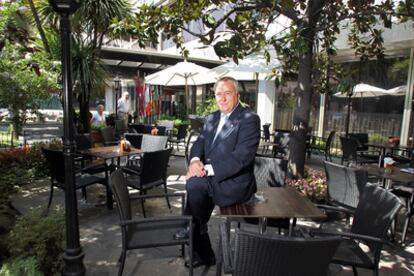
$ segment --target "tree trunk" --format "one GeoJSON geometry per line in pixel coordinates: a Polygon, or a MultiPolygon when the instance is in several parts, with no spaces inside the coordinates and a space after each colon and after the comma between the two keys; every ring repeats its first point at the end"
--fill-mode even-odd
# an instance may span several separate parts
{"type": "Polygon", "coordinates": [[[297,99],[297,106],[294,113],[293,124],[290,139],[290,153],[289,168],[293,177],[304,177],[304,168],[306,152],[306,136],[309,123],[309,117],[312,94],[311,80],[312,68],[312,53],[306,53],[301,56],[299,62],[299,67],[298,86],[296,87],[297,99]]]}
{"type": "Polygon", "coordinates": [[[40,36],[46,52],[50,54],[50,50],[47,39],[46,37],[40,21],[39,18],[36,8],[33,2],[33,0],[28,0],[30,7],[31,10],[40,36]]]}
{"type": "Polygon", "coordinates": [[[304,176],[304,169],[306,154],[306,136],[309,122],[311,102],[313,91],[312,87],[313,83],[312,79],[313,57],[313,45],[315,41],[315,27],[321,13],[324,2],[323,0],[313,0],[308,2],[307,17],[308,20],[303,20],[299,26],[302,30],[301,36],[306,43],[307,48],[299,57],[298,80],[298,86],[296,87],[297,99],[297,105],[294,114],[292,130],[290,138],[290,145],[289,168],[291,176],[295,178],[300,178],[304,176]]]}

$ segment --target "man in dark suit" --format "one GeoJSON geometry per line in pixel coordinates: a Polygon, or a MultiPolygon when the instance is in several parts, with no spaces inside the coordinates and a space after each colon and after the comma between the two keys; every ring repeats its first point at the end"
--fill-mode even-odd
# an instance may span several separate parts
{"type": "Polygon", "coordinates": [[[209,266],[215,264],[215,255],[212,249],[207,229],[207,223],[216,204],[221,207],[249,201],[256,191],[256,185],[253,173],[255,156],[260,138],[260,120],[257,114],[239,104],[238,82],[234,79],[227,76],[217,81],[214,87],[215,96],[219,111],[210,114],[205,121],[203,131],[192,147],[190,157],[190,163],[186,177],[187,181],[186,186],[187,196],[186,215],[193,215],[194,227],[194,249],[195,253],[193,266],[205,265],[209,266]]]}

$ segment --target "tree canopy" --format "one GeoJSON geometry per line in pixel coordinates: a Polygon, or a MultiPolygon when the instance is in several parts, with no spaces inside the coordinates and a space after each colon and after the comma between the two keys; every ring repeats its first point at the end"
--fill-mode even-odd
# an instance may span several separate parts
{"type": "Polygon", "coordinates": [[[342,29],[349,29],[348,41],[361,60],[384,57],[384,51],[382,34],[384,28],[391,28],[395,21],[403,21],[412,20],[414,15],[414,1],[370,0],[363,1],[351,0],[347,1],[333,0],[264,0],[260,1],[214,0],[201,0],[191,1],[179,0],[170,5],[142,5],[137,13],[134,21],[125,20],[118,22],[117,29],[132,34],[139,34],[143,46],[147,40],[157,44],[156,35],[161,32],[168,38],[173,40],[184,56],[190,54],[185,47],[184,33],[197,37],[205,44],[212,45],[218,57],[231,58],[236,62],[250,53],[265,49],[264,56],[270,60],[269,49],[274,47],[283,65],[281,81],[288,79],[296,79],[298,83],[296,90],[297,100],[292,129],[290,146],[291,152],[289,166],[294,176],[302,176],[304,171],[306,133],[308,128],[311,98],[313,92],[326,93],[333,90],[329,86],[329,79],[344,79],[340,66],[332,62],[332,57],[337,53],[335,43],[342,29]],[[199,32],[189,28],[189,22],[199,22],[199,32]],[[285,27],[279,25],[283,17],[289,20],[285,27]],[[278,25],[280,30],[275,33],[269,32],[278,25]]]}

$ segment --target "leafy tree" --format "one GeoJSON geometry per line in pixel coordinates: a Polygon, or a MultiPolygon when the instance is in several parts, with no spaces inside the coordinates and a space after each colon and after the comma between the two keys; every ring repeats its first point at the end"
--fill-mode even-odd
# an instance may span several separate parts
{"type": "MultiPolygon", "coordinates": [[[[149,5],[141,6],[134,22],[123,21],[119,22],[117,30],[137,34],[142,39],[138,42],[143,45],[148,41],[156,43],[156,33],[162,32],[176,43],[185,57],[189,52],[184,46],[183,31],[201,39],[202,43],[214,45],[214,50],[218,56],[231,58],[236,62],[248,54],[267,47],[275,47],[283,66],[283,80],[295,78],[298,84],[295,91],[297,98],[292,129],[290,147],[291,152],[289,165],[293,175],[300,177],[304,172],[307,127],[309,123],[310,105],[313,92],[328,93],[331,89],[328,82],[329,78],[341,79],[343,73],[340,67],[332,62],[332,58],[336,53],[335,42],[342,28],[350,29],[348,39],[356,54],[363,60],[376,57],[383,58],[384,54],[382,35],[382,27],[391,28],[393,16],[403,21],[414,18],[414,1],[399,1],[397,6],[392,0],[375,1],[305,0],[263,0],[259,1],[213,0],[202,0],[192,1],[178,0],[172,5],[155,6],[149,5]],[[283,31],[270,36],[265,34],[281,17],[289,18],[289,24],[283,31]],[[203,26],[199,32],[188,29],[188,23],[195,20],[200,20],[203,26]],[[219,18],[219,10],[224,12],[219,18]],[[219,32],[224,25],[226,30],[219,32]]],[[[265,51],[265,58],[270,59],[269,52],[265,51]]]]}
{"type": "Polygon", "coordinates": [[[2,17],[0,21],[0,106],[8,107],[11,114],[11,118],[16,136],[20,133],[29,113],[40,115],[37,110],[39,100],[44,99],[52,92],[56,92],[58,88],[56,84],[57,75],[53,69],[53,63],[50,63],[50,59],[37,49],[34,44],[31,44],[34,40],[31,35],[31,29],[28,23],[29,21],[27,16],[21,8],[21,1],[6,3],[2,6],[2,17]]]}
{"type": "MultiPolygon", "coordinates": [[[[114,20],[123,19],[127,18],[130,14],[132,8],[127,0],[81,0],[79,9],[75,13],[72,18],[72,48],[73,90],[78,101],[80,110],[80,119],[82,124],[83,132],[89,132],[89,103],[92,94],[103,90],[106,84],[106,79],[108,75],[99,57],[102,46],[106,39],[111,37],[110,26],[114,20]]],[[[34,3],[39,14],[39,17],[45,27],[46,32],[52,32],[57,36],[59,35],[58,24],[58,16],[50,6],[48,0],[35,0],[34,3]]]]}

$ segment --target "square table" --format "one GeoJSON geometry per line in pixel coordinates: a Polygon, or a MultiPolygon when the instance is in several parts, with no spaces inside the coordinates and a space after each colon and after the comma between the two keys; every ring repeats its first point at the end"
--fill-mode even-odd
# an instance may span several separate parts
{"type": "Polygon", "coordinates": [[[373,165],[361,165],[363,166],[358,166],[355,168],[366,171],[367,173],[381,178],[387,181],[387,183],[384,183],[386,188],[390,188],[392,186],[391,185],[390,181],[394,181],[402,183],[401,184],[413,187],[414,181],[414,174],[401,171],[401,169],[395,166],[392,172],[388,172],[383,168],[373,165]]]}
{"type": "MultiPolygon", "coordinates": [[[[108,146],[104,147],[96,147],[77,151],[82,155],[94,158],[98,158],[103,159],[106,163],[106,160],[111,159],[117,158],[118,160],[117,165],[120,166],[120,157],[127,157],[132,155],[141,154],[142,152],[141,150],[137,149],[131,147],[130,151],[124,151],[126,150],[121,151],[119,146],[108,146]]],[[[113,203],[113,199],[111,190],[107,188],[107,200],[108,208],[112,210],[113,203]]],[[[111,173],[114,169],[114,166],[109,166],[109,170],[111,173]]],[[[106,180],[108,186],[108,173],[106,173],[106,180]]]]}
{"type": "Polygon", "coordinates": [[[85,155],[90,157],[103,159],[105,160],[117,158],[118,160],[118,164],[119,166],[121,156],[122,157],[128,157],[132,155],[138,155],[142,153],[143,152],[142,150],[131,147],[129,151],[121,150],[123,151],[121,151],[119,146],[106,146],[104,147],[96,147],[78,151],[80,154],[85,155]]]}
{"type": "MultiPolygon", "coordinates": [[[[266,222],[267,218],[287,218],[295,220],[298,218],[324,218],[327,216],[307,198],[299,193],[295,188],[288,186],[282,187],[269,187],[259,188],[259,193],[263,194],[264,200],[256,202],[238,204],[225,207],[221,207],[219,215],[229,218],[258,218],[261,222],[261,232],[265,232],[266,222]]],[[[292,222],[289,225],[289,236],[292,232],[292,222]]]]}

